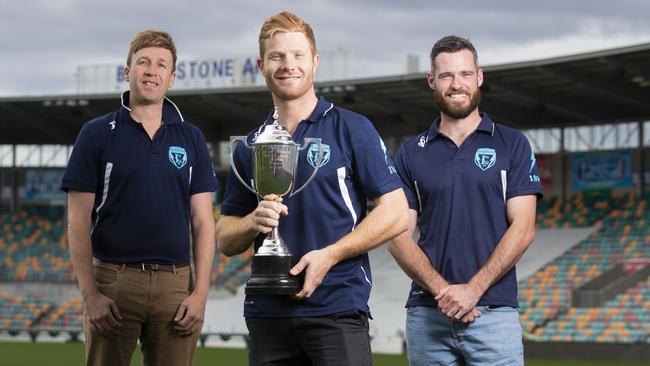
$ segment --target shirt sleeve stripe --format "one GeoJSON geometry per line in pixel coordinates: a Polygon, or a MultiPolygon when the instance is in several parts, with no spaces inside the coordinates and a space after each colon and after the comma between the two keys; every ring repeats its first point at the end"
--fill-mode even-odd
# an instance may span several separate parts
{"type": "Polygon", "coordinates": [[[104,183],[101,203],[100,203],[96,209],[96,214],[97,214],[94,227],[92,228],[96,227],[98,222],[99,222],[99,214],[100,210],[106,202],[108,194],[110,181],[110,176],[112,171],[113,165],[113,163],[109,162],[107,162],[105,170],[104,179],[104,183]]]}
{"type": "Polygon", "coordinates": [[[507,174],[506,170],[502,170],[500,171],[501,175],[502,191],[504,202],[506,202],[506,198],[507,182],[507,174]]]}
{"type": "Polygon", "coordinates": [[[342,167],[337,169],[338,180],[341,193],[342,197],[352,216],[353,222],[352,231],[355,228],[357,220],[357,216],[355,211],[353,207],[349,192],[347,186],[345,185],[346,171],[346,167],[342,167]]]}

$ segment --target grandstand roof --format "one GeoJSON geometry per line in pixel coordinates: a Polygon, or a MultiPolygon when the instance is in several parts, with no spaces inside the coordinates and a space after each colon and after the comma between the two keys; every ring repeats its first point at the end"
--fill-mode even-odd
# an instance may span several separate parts
{"type": "MultiPolygon", "coordinates": [[[[650,119],[650,43],[634,46],[548,59],[484,67],[485,78],[481,110],[488,112],[497,121],[517,128],[528,129],[645,120],[650,119]]],[[[336,104],[350,108],[371,118],[384,136],[411,135],[428,128],[437,111],[423,73],[402,75],[317,83],[317,92],[336,104]]],[[[71,144],[84,121],[118,108],[117,94],[97,95],[56,95],[48,96],[0,98],[0,144],[71,144]]],[[[170,91],[169,96],[180,108],[186,119],[198,125],[210,141],[225,140],[231,135],[240,135],[254,128],[268,112],[272,102],[265,87],[230,88],[170,91]]]]}

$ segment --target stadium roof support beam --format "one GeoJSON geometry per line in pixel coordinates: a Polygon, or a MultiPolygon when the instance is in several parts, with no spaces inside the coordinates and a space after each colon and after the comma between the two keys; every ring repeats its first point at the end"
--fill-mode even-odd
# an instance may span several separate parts
{"type": "Polygon", "coordinates": [[[38,117],[24,108],[18,108],[8,103],[0,103],[0,109],[7,113],[16,117],[20,120],[21,123],[24,123],[34,128],[39,130],[43,134],[55,139],[57,141],[63,142],[67,140],[66,136],[64,134],[57,132],[57,129],[49,128],[43,128],[41,118],[38,117]]]}
{"type": "Polygon", "coordinates": [[[369,86],[357,87],[359,93],[355,93],[354,97],[357,101],[361,100],[377,109],[391,114],[398,115],[405,121],[411,123],[419,128],[428,128],[438,113],[438,109],[432,97],[429,97],[430,90],[425,88],[417,87],[413,81],[401,81],[397,83],[401,90],[398,91],[394,90],[395,85],[386,86],[386,89],[373,86],[369,86]],[[413,98],[407,97],[412,94],[418,96],[413,98]],[[422,107],[422,103],[426,103],[427,107],[422,107]],[[382,90],[392,90],[389,92],[382,92],[382,90]],[[422,117],[427,115],[427,119],[422,117]]]}
{"type": "MultiPolygon", "coordinates": [[[[357,86],[355,91],[347,93],[343,98],[351,98],[354,102],[348,107],[356,111],[360,107],[370,106],[370,110],[363,107],[361,113],[369,117],[375,123],[377,128],[385,131],[393,127],[397,124],[403,125],[395,121],[406,122],[419,128],[423,125],[429,125],[431,120],[423,120],[421,116],[423,114],[432,116],[435,109],[432,102],[432,109],[426,109],[411,103],[406,104],[397,96],[401,96],[405,93],[386,93],[376,92],[382,88],[370,87],[365,86],[357,86]],[[380,121],[377,116],[383,116],[380,121]],[[386,115],[391,117],[385,117],[386,115]]],[[[327,94],[323,95],[330,100],[337,100],[332,95],[327,94]]],[[[399,133],[404,133],[404,130],[398,130],[399,133]]],[[[405,85],[402,81],[399,86],[405,85]]],[[[417,90],[418,93],[422,91],[417,90]]]]}
{"type": "Polygon", "coordinates": [[[420,119],[417,114],[410,112],[414,109],[418,109],[418,107],[409,105],[407,106],[400,102],[389,98],[386,98],[380,94],[364,92],[363,95],[355,94],[354,97],[356,102],[362,102],[370,104],[376,109],[394,115],[399,115],[405,121],[418,125],[427,122],[420,119]],[[394,108],[387,106],[395,106],[394,108]]]}
{"type": "Polygon", "coordinates": [[[79,112],[82,116],[84,124],[85,122],[102,115],[106,114],[107,112],[106,110],[100,109],[94,106],[90,103],[88,105],[81,107],[76,107],[81,112],[79,112]]]}
{"type": "Polygon", "coordinates": [[[646,183],[645,178],[645,164],[644,149],[645,151],[644,144],[644,122],[641,121],[637,123],[639,133],[638,134],[638,152],[639,160],[638,171],[642,173],[639,174],[639,190],[638,192],[641,196],[645,191],[645,187],[646,183]]]}
{"type": "MultiPolygon", "coordinates": [[[[638,128],[638,124],[633,124],[630,129],[629,127],[627,130],[627,136],[623,144],[625,145],[629,144],[631,140],[635,137],[637,137],[640,132],[637,128],[638,128]]],[[[618,128],[615,129],[618,135],[618,128]]],[[[618,139],[617,137],[617,141],[618,143],[618,139]]]]}
{"type": "Polygon", "coordinates": [[[615,141],[619,142],[618,141],[618,131],[616,127],[616,125],[610,125],[602,135],[600,140],[598,144],[598,146],[603,146],[605,143],[608,137],[613,133],[615,134],[615,141]]]}
{"type": "Polygon", "coordinates": [[[497,122],[512,126],[519,126],[523,128],[538,128],[541,126],[548,126],[550,121],[559,125],[562,124],[562,120],[543,112],[537,111],[533,108],[524,108],[511,104],[500,103],[497,101],[490,101],[489,108],[485,110],[490,117],[497,122]]]}
{"type": "Polygon", "coordinates": [[[515,94],[523,98],[529,99],[536,102],[541,102],[548,108],[573,120],[578,120],[575,122],[588,122],[594,120],[594,116],[593,116],[578,112],[575,106],[572,106],[564,100],[530,88],[523,87],[497,79],[492,79],[490,82],[490,87],[504,90],[515,94]]]}
{"type": "Polygon", "coordinates": [[[595,74],[573,69],[569,70],[541,66],[537,68],[540,72],[557,76],[565,79],[589,89],[591,92],[601,94],[620,102],[634,107],[646,114],[650,113],[650,103],[647,102],[650,100],[650,92],[644,90],[640,88],[636,90],[631,90],[629,85],[623,84],[619,79],[601,76],[595,74]]]}
{"type": "Polygon", "coordinates": [[[200,96],[204,100],[208,102],[216,105],[234,116],[236,116],[245,120],[251,121],[251,123],[255,123],[263,118],[263,116],[260,116],[257,112],[246,106],[236,102],[231,99],[228,95],[224,94],[214,94],[212,95],[204,94],[200,96]]]}
{"type": "MultiPolygon", "coordinates": [[[[645,78],[646,80],[650,80],[650,69],[641,67],[633,63],[626,60],[612,58],[610,57],[603,57],[598,59],[603,63],[608,65],[622,70],[630,76],[639,76],[645,78]]],[[[633,81],[635,80],[629,79],[633,81]]]]}

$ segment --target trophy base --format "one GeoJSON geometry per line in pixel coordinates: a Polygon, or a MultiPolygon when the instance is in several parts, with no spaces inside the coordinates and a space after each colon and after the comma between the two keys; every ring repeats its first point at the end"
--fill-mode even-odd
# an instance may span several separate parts
{"type": "Polygon", "coordinates": [[[245,293],[248,295],[295,295],[298,291],[300,287],[297,279],[289,274],[292,264],[292,255],[283,255],[279,256],[273,255],[255,255],[252,260],[252,271],[251,278],[246,282],[245,293]]]}

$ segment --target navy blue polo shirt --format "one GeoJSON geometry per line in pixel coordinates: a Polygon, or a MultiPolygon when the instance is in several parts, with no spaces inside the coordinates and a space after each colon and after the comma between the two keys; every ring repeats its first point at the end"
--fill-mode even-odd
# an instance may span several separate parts
{"type": "MultiPolygon", "coordinates": [[[[288,208],[289,215],[280,218],[279,230],[296,262],[307,252],[326,247],[352,231],[366,215],[367,200],[377,198],[386,193],[401,188],[401,182],[378,134],[371,123],[366,117],[336,106],[320,97],[314,112],[308,119],[299,123],[292,137],[295,142],[302,146],[306,137],[321,137],[324,150],[323,161],[315,179],[301,192],[282,201],[288,208]]],[[[320,285],[309,299],[297,301],[285,296],[246,295],[244,312],[246,317],[288,317],[321,316],[356,309],[369,313],[367,302],[371,288],[371,274],[368,254],[363,254],[340,262],[331,268],[320,285]]],[[[221,209],[223,215],[244,216],[252,212],[258,204],[257,197],[246,189],[237,179],[231,169],[228,180],[221,209]]],[[[295,187],[301,186],[311,174],[317,161],[318,152],[316,143],[299,152],[295,187]]],[[[252,152],[240,144],[235,150],[234,159],[236,166],[245,182],[252,182],[252,152]]],[[[270,114],[259,129],[248,135],[248,142],[252,143],[264,126],[273,122],[270,114]]],[[[254,246],[259,247],[264,236],[259,235],[254,246]]]]}
{"type": "MultiPolygon", "coordinates": [[[[536,195],[541,199],[541,186],[534,157],[529,142],[521,132],[493,122],[486,114],[481,113],[482,120],[476,130],[467,137],[460,147],[439,131],[440,118],[436,120],[430,130],[405,142],[398,151],[396,158],[396,166],[403,183],[409,207],[418,212],[418,225],[421,233],[418,243],[428,257],[434,268],[451,284],[467,283],[480,270],[496,247],[509,226],[506,215],[506,201],[513,197],[525,195],[536,195]]],[[[485,292],[477,305],[497,305],[518,306],[516,273],[514,267],[485,292]]],[[[437,306],[434,297],[413,282],[406,306],[437,306]]]]}
{"type": "Polygon", "coordinates": [[[176,105],[166,98],[163,104],[163,124],[151,140],[141,124],[132,119],[128,105],[129,91],[123,93],[121,109],[85,123],[77,138],[62,181],[62,190],[95,193],[95,201],[92,214],[93,228],[91,236],[93,256],[101,260],[121,263],[144,262],[164,264],[175,264],[190,261],[189,241],[190,213],[190,196],[198,193],[216,191],[218,187],[205,139],[199,129],[184,120],[176,105]]]}

